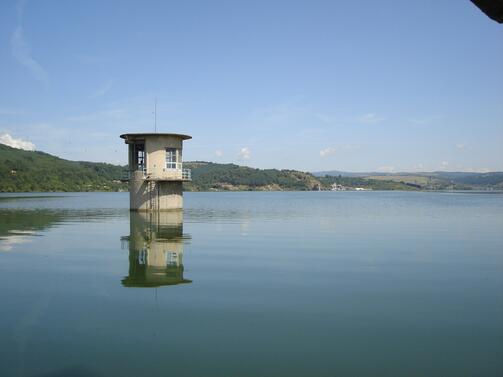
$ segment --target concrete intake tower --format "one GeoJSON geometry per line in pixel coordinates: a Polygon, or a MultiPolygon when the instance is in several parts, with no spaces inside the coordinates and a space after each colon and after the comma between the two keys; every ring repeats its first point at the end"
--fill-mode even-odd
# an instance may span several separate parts
{"type": "Polygon", "coordinates": [[[182,158],[183,141],[192,138],[187,135],[167,133],[131,133],[120,135],[129,146],[128,171],[124,180],[129,181],[130,199],[130,210],[141,211],[158,211],[178,209],[183,208],[183,182],[191,180],[191,169],[183,169],[182,158]]]}

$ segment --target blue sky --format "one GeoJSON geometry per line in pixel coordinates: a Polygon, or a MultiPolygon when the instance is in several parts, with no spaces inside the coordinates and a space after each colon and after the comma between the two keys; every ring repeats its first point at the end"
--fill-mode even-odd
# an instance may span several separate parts
{"type": "Polygon", "coordinates": [[[286,168],[306,170],[383,171],[472,171],[503,170],[503,26],[487,18],[470,1],[199,1],[1,1],[0,8],[0,140],[45,151],[68,159],[126,163],[126,148],[118,135],[127,132],[154,131],[154,98],[158,100],[157,123],[159,132],[189,133],[194,138],[185,144],[184,159],[236,163],[263,168],[286,168]]]}

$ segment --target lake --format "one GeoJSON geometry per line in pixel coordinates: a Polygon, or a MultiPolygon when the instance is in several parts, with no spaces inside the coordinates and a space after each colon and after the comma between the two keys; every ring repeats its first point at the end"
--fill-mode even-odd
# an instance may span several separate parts
{"type": "Polygon", "coordinates": [[[0,194],[0,376],[9,376],[355,376],[503,376],[503,193],[357,192],[238,192],[234,193],[185,193],[185,211],[150,214],[130,213],[127,193],[0,194]]]}

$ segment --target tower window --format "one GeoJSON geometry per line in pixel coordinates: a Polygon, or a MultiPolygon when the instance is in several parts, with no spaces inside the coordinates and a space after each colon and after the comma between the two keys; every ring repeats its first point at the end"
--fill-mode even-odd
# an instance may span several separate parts
{"type": "Polygon", "coordinates": [[[175,148],[166,148],[166,168],[169,169],[177,169],[177,149],[175,148]]]}

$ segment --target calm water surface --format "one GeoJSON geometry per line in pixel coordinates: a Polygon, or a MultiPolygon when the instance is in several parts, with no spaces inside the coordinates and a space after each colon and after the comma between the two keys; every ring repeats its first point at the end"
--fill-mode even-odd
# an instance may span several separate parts
{"type": "Polygon", "coordinates": [[[24,194],[0,194],[0,376],[273,376],[503,376],[503,194],[472,193],[328,192],[288,193],[255,193],[186,193],[184,211],[147,215],[128,212],[128,193],[24,194]]]}

